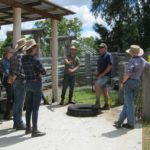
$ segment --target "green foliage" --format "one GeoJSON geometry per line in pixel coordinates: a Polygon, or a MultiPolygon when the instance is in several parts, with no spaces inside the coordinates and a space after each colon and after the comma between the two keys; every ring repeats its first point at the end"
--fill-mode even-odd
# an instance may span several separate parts
{"type": "Polygon", "coordinates": [[[5,49],[8,47],[12,47],[12,37],[7,37],[6,40],[1,42],[0,45],[0,56],[2,59],[5,49]]]}
{"type": "Polygon", "coordinates": [[[97,24],[94,27],[95,31],[99,33],[101,35],[101,39],[97,41],[99,42],[104,41],[108,42],[109,45],[115,45],[119,46],[121,50],[124,50],[129,47],[130,44],[137,44],[141,45],[144,49],[147,49],[150,45],[150,32],[149,28],[150,24],[150,1],[138,0],[113,0],[109,1],[103,0],[92,0],[92,8],[91,10],[96,17],[100,15],[101,13],[101,16],[107,23],[111,28],[111,31],[107,30],[108,29],[104,26],[97,24]]]}
{"type": "MultiPolygon", "coordinates": [[[[82,26],[82,25],[81,21],[77,18],[69,19],[65,18],[61,18],[63,19],[58,23],[58,35],[61,36],[69,36],[74,35],[78,37],[78,38],[80,37],[80,33],[82,26]]],[[[44,53],[47,57],[49,55],[49,51],[50,47],[49,42],[49,38],[51,34],[51,21],[49,20],[45,20],[43,21],[39,21],[35,23],[35,27],[37,28],[44,29],[44,32],[41,40],[42,44],[41,42],[42,47],[42,51],[44,51],[44,53]]],[[[60,50],[62,49],[63,45],[62,45],[60,49],[60,50]]]]}

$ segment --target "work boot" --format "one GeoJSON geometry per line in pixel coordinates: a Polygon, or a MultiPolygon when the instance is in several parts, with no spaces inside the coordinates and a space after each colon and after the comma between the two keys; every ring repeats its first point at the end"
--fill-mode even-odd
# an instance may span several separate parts
{"type": "Polygon", "coordinates": [[[62,99],[59,105],[64,105],[64,100],[62,99]]]}
{"type": "Polygon", "coordinates": [[[127,123],[125,124],[123,124],[122,127],[128,129],[133,129],[135,128],[127,123]]]}
{"type": "Polygon", "coordinates": [[[31,134],[32,132],[32,130],[31,125],[27,125],[26,127],[25,134],[31,134]]]}
{"type": "Polygon", "coordinates": [[[114,127],[117,127],[115,128],[120,129],[122,126],[120,122],[119,121],[115,121],[117,122],[114,122],[114,127]]]}
{"type": "Polygon", "coordinates": [[[33,130],[32,133],[32,137],[36,137],[45,136],[46,134],[46,133],[38,131],[39,130],[33,130]]]}
{"type": "Polygon", "coordinates": [[[109,110],[110,108],[109,104],[107,104],[105,103],[103,107],[102,106],[101,110],[109,110]]]}
{"type": "Polygon", "coordinates": [[[26,125],[23,124],[19,126],[16,126],[16,130],[26,130],[26,125]]]}

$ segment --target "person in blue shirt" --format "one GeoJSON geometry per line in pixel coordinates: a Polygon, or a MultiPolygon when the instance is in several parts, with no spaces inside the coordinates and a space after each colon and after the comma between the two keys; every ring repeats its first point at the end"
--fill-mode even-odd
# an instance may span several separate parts
{"type": "Polygon", "coordinates": [[[110,80],[111,76],[112,69],[113,63],[113,61],[111,53],[108,53],[107,49],[108,49],[106,44],[105,43],[101,43],[99,46],[99,50],[100,54],[97,64],[97,68],[96,75],[98,79],[97,80],[95,84],[96,96],[96,106],[97,106],[103,110],[108,110],[110,108],[109,105],[109,93],[108,88],[107,86],[110,80]],[[100,105],[100,98],[101,94],[103,94],[105,102],[104,106],[102,108],[100,105]]]}
{"type": "Polygon", "coordinates": [[[6,90],[7,99],[6,108],[6,112],[4,116],[4,119],[9,120],[11,119],[11,108],[13,101],[13,85],[8,83],[8,78],[10,74],[10,61],[13,55],[14,51],[13,49],[9,47],[10,48],[6,48],[6,50],[4,54],[4,58],[2,60],[2,66],[3,74],[2,83],[6,90]]]}

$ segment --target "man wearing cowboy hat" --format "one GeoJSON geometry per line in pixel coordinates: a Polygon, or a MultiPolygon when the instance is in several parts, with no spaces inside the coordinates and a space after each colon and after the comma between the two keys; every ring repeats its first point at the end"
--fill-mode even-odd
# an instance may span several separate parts
{"type": "Polygon", "coordinates": [[[38,113],[41,100],[42,96],[42,81],[41,76],[46,74],[46,72],[39,60],[37,59],[38,51],[37,44],[34,39],[30,39],[32,40],[27,41],[25,47],[24,46],[24,51],[26,51],[26,55],[22,57],[22,63],[25,75],[26,83],[26,134],[28,134],[32,133],[32,137],[36,137],[43,136],[46,134],[44,133],[39,131],[38,128],[37,124],[38,120],[38,113]],[[31,129],[31,116],[32,118],[32,125],[33,127],[31,129]]]}
{"type": "Polygon", "coordinates": [[[63,82],[63,86],[62,90],[61,99],[60,105],[63,105],[64,103],[64,102],[66,91],[69,85],[70,88],[69,93],[69,102],[70,104],[74,104],[74,102],[72,100],[74,89],[75,79],[75,75],[78,69],[80,64],[80,60],[79,59],[76,55],[77,51],[77,48],[74,46],[73,45],[70,49],[70,53],[67,57],[64,62],[65,62],[64,77],[63,82]]]}
{"type": "Polygon", "coordinates": [[[24,47],[26,43],[26,39],[23,38],[23,39],[18,40],[16,47],[15,46],[16,51],[11,60],[11,70],[10,74],[11,74],[8,80],[8,82],[14,86],[14,99],[13,112],[14,128],[18,130],[25,130],[25,124],[23,122],[22,118],[22,114],[25,98],[25,78],[24,71],[22,67],[22,63],[21,61],[24,54],[23,47],[24,47]]]}
{"type": "Polygon", "coordinates": [[[140,79],[144,69],[146,68],[150,68],[150,63],[149,63],[142,57],[141,57],[144,53],[143,49],[139,46],[137,45],[132,45],[131,44],[130,49],[126,50],[126,51],[131,57],[128,64],[127,70],[124,76],[120,86],[122,89],[124,86],[124,104],[123,109],[117,122],[115,122],[115,127],[119,128],[123,127],[129,129],[133,129],[135,126],[135,119],[134,104],[134,100],[139,87],[140,79]],[[124,124],[123,123],[126,118],[127,118],[127,122],[128,123],[124,124]]]}

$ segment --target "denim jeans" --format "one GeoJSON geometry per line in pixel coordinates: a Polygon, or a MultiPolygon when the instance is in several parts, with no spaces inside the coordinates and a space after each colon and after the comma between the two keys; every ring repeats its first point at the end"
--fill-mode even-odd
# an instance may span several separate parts
{"type": "Polygon", "coordinates": [[[127,117],[127,121],[129,125],[134,127],[135,125],[135,114],[134,103],[135,97],[138,91],[139,86],[139,82],[141,81],[138,80],[133,80],[131,79],[127,81],[124,88],[124,104],[123,109],[120,115],[119,122],[120,123],[122,124],[127,117]]]}
{"type": "Polygon", "coordinates": [[[26,94],[25,89],[25,80],[17,80],[15,81],[13,87],[14,85],[14,100],[13,109],[14,123],[16,126],[21,127],[23,125],[22,116],[23,108],[25,100],[25,92],[26,94]]]}
{"type": "Polygon", "coordinates": [[[7,83],[8,77],[4,77],[3,82],[3,84],[6,90],[7,97],[6,110],[6,114],[4,114],[8,117],[10,117],[11,113],[12,105],[14,101],[14,96],[13,85],[8,83],[8,81],[7,83]]]}
{"type": "Polygon", "coordinates": [[[75,76],[65,75],[64,74],[63,84],[62,93],[61,97],[63,101],[65,98],[65,96],[68,86],[70,87],[69,92],[69,101],[71,101],[73,96],[75,81],[75,76]]]}
{"type": "Polygon", "coordinates": [[[37,130],[38,115],[40,103],[41,103],[42,93],[42,83],[40,82],[34,82],[30,81],[32,82],[27,82],[26,85],[26,93],[27,91],[26,98],[26,121],[27,127],[30,127],[31,117],[32,115],[32,118],[33,130],[37,130]]]}

